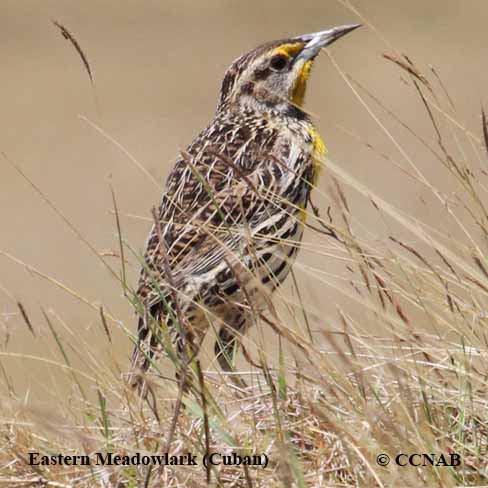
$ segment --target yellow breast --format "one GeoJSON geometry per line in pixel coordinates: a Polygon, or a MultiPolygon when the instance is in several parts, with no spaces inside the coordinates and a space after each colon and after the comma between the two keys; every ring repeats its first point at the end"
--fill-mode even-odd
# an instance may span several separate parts
{"type": "Polygon", "coordinates": [[[313,151],[312,155],[313,163],[313,175],[311,183],[315,186],[317,184],[319,175],[324,161],[324,157],[327,153],[327,149],[323,140],[320,135],[315,128],[311,127],[308,131],[312,138],[313,151]]]}
{"type": "MultiPolygon", "coordinates": [[[[327,152],[327,149],[323,140],[320,135],[315,128],[311,127],[308,129],[308,133],[312,136],[312,160],[313,168],[312,179],[310,183],[314,186],[317,184],[319,175],[322,168],[323,162],[324,157],[327,152]]],[[[307,214],[306,210],[307,202],[303,202],[300,208],[300,221],[304,224],[306,220],[307,214]]]]}

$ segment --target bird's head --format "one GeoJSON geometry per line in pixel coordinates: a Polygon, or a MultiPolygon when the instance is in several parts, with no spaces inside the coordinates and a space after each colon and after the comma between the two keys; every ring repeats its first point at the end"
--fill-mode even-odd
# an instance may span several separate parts
{"type": "Polygon", "coordinates": [[[336,27],[328,30],[267,43],[243,55],[233,62],[226,72],[221,89],[219,108],[251,109],[263,112],[274,112],[294,114],[300,115],[304,100],[307,83],[313,63],[321,49],[333,43],[341,37],[357,28],[360,24],[336,27]]]}

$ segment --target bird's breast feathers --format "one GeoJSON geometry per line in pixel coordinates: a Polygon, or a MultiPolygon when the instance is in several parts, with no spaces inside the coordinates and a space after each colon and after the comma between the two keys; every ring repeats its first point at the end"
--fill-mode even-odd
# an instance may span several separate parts
{"type": "Polygon", "coordinates": [[[312,125],[309,130],[309,133],[312,138],[312,145],[313,149],[312,153],[313,167],[313,176],[311,184],[316,186],[321,169],[324,162],[324,158],[327,152],[327,149],[324,142],[322,138],[315,128],[312,125]]]}

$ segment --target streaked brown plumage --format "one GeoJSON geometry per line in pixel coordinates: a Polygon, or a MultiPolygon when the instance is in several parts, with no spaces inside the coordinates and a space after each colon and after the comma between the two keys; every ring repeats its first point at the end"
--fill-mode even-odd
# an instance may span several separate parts
{"type": "Polygon", "coordinates": [[[265,44],[237,59],[227,71],[222,84],[219,104],[214,119],[181,155],[168,177],[164,194],[148,239],[137,295],[140,304],[138,333],[139,339],[133,354],[133,384],[141,386],[144,372],[150,367],[153,356],[163,349],[181,359],[184,365],[196,354],[207,329],[218,322],[220,329],[215,351],[222,369],[229,371],[237,343],[236,332],[244,333],[251,324],[256,311],[262,310],[268,295],[285,279],[296,256],[303,233],[303,219],[310,191],[317,175],[318,161],[324,154],[325,148],[303,106],[306,83],[313,62],[320,49],[359,26],[353,25],[265,44]],[[164,337],[167,329],[171,341],[164,337]]]}

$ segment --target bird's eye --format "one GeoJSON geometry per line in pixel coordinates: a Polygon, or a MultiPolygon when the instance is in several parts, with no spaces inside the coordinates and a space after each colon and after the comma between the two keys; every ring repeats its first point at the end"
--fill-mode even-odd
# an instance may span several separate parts
{"type": "Polygon", "coordinates": [[[282,71],[287,67],[288,63],[288,58],[282,55],[278,54],[278,55],[273,56],[270,61],[270,67],[275,71],[282,71]]]}

